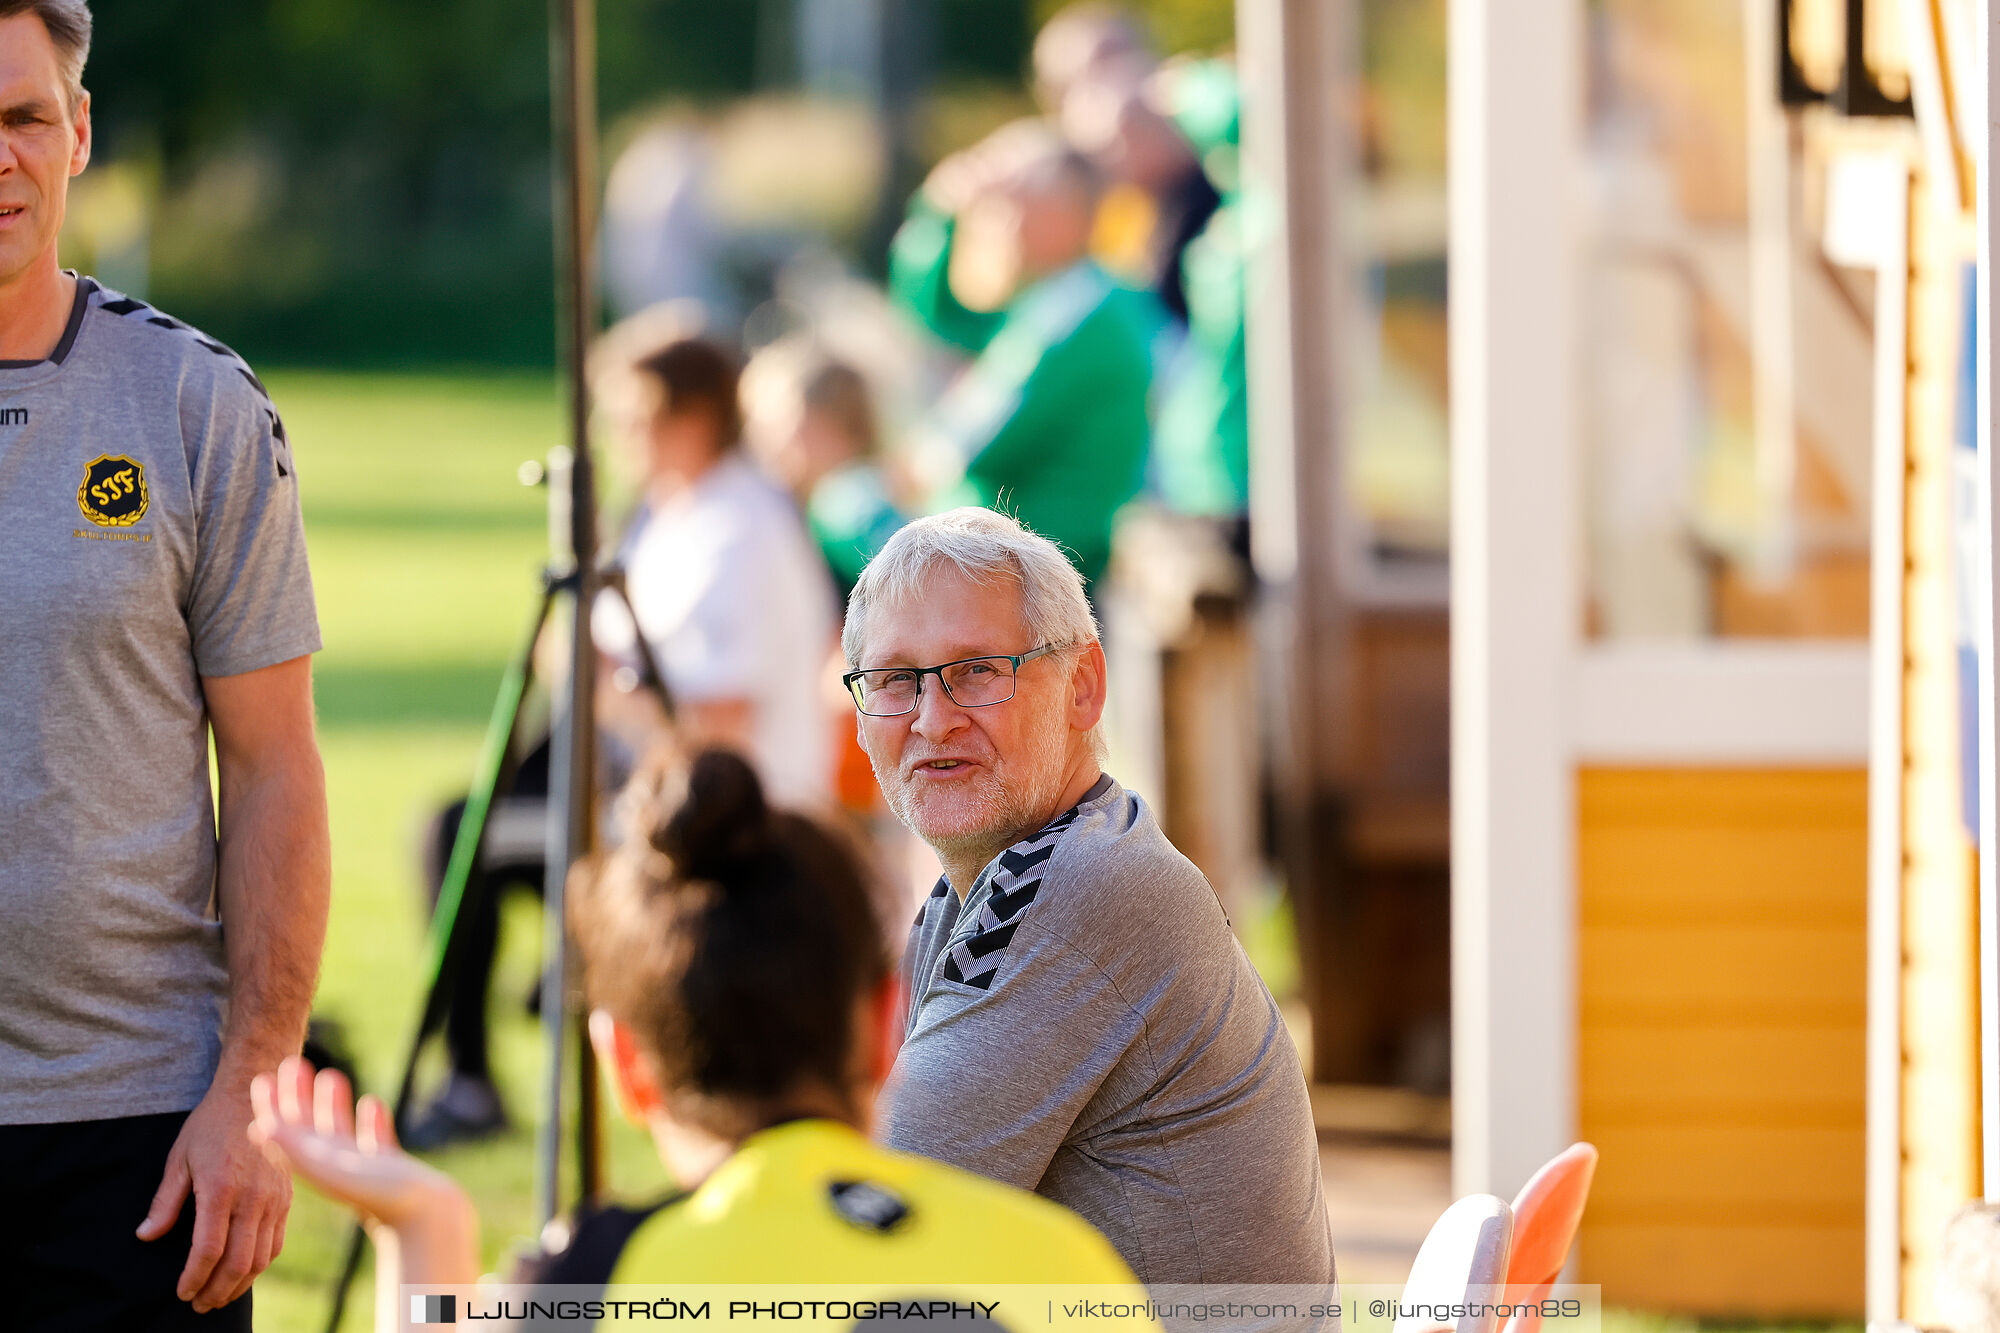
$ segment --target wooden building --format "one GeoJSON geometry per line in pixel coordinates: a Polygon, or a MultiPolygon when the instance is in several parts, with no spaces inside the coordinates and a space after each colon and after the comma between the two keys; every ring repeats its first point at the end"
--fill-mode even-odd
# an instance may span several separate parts
{"type": "MultiPolygon", "coordinates": [[[[1580,5],[1573,0],[1452,6],[1454,1107],[1458,1188],[1511,1194],[1536,1164],[1578,1136],[1604,1151],[1574,1270],[1610,1303],[1705,1313],[1927,1319],[1934,1252],[1949,1212],[1981,1192],[1981,1020],[1979,877],[1964,793],[1983,736],[1990,794],[1992,709],[1968,727],[1961,698],[1991,699],[1990,449],[1956,449],[1974,228],[1970,93],[1973,5],[1937,0],[1901,5],[1580,5]],[[1647,195],[1609,154],[1679,115],[1607,125],[1606,68],[1676,10],[1739,23],[1742,138],[1661,147],[1658,180],[1681,185],[1671,148],[1748,175],[1743,208],[1749,483],[1772,542],[1739,550],[1733,586],[1691,579],[1656,547],[1653,588],[1693,587],[1708,612],[1700,635],[1610,635],[1588,607],[1605,565],[1593,518],[1603,463],[1607,299],[1655,334],[1677,316],[1660,255],[1699,292],[1721,289],[1716,197],[1680,189],[1677,226],[1620,236],[1603,204],[1647,195]],[[1858,469],[1814,419],[1817,398],[1845,393],[1811,312],[1815,289],[1853,296],[1870,367],[1867,459],[1865,577],[1812,511],[1858,469]],[[1901,36],[1896,52],[1834,38],[1834,85],[1816,99],[1779,86],[1828,14],[1901,36]],[[1981,686],[1963,688],[1960,647],[1985,635],[1981,686]]],[[[1713,338],[1722,301],[1697,295],[1678,318],[1713,338]]],[[[1653,421],[1632,413],[1612,418],[1614,448],[1639,448],[1653,421]]],[[[1713,375],[1700,391],[1726,408],[1732,389],[1713,375]]]]}

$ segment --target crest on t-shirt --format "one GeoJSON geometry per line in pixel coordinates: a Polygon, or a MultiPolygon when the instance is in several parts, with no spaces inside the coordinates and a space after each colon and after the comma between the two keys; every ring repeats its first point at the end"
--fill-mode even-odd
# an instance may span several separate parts
{"type": "Polygon", "coordinates": [[[828,1186],[829,1197],[836,1213],[849,1223],[865,1230],[886,1233],[894,1230],[909,1217],[911,1210],[905,1201],[885,1186],[865,1181],[835,1181],[828,1186]]]}
{"type": "Polygon", "coordinates": [[[102,455],[88,464],[76,498],[83,518],[100,527],[128,527],[139,522],[149,507],[149,496],[142,464],[124,455],[102,455]]]}

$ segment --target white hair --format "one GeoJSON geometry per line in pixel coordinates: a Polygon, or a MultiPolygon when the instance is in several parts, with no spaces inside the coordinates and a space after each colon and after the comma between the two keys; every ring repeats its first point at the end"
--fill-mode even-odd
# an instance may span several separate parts
{"type": "MultiPolygon", "coordinates": [[[[858,669],[871,611],[919,597],[928,574],[947,563],[970,581],[982,585],[1011,584],[1020,590],[1023,617],[1035,646],[1078,647],[1098,642],[1100,632],[1080,573],[1059,546],[1007,514],[977,507],[963,507],[911,521],[896,532],[864,569],[850,597],[841,645],[849,668],[858,669]]],[[[1101,763],[1109,751],[1101,722],[1089,731],[1089,745],[1101,763]]]]}
{"type": "Polygon", "coordinates": [[[896,532],[864,569],[850,597],[841,643],[849,668],[859,667],[869,616],[878,607],[900,604],[920,595],[926,576],[947,563],[970,581],[983,585],[1007,583],[1020,589],[1023,617],[1036,644],[1070,647],[1097,642],[1098,628],[1079,572],[1055,543],[1033,532],[1011,516],[979,507],[963,507],[912,521],[896,532]]]}

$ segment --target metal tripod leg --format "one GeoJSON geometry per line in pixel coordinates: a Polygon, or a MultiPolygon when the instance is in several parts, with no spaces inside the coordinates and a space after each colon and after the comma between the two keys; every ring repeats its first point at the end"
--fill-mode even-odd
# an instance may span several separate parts
{"type": "Polygon", "coordinates": [[[639,617],[628,592],[625,569],[617,565],[609,565],[600,574],[602,588],[615,594],[624,606],[634,628],[634,646],[640,662],[640,686],[649,690],[657,697],[669,722],[676,718],[676,703],[649,642],[640,626],[639,617]]]}
{"type": "MultiPolygon", "coordinates": [[[[446,996],[463,954],[461,913],[476,871],[487,822],[516,740],[520,715],[531,678],[534,650],[553,603],[555,588],[551,582],[544,587],[525,640],[504,674],[431,919],[427,945],[429,981],[417,1028],[410,1043],[392,1110],[400,1127],[409,1108],[420,1053],[443,1019],[446,996]]],[[[333,1288],[327,1331],[333,1333],[341,1322],[345,1301],[361,1257],[366,1234],[358,1222],[352,1229],[343,1264],[333,1288]]]]}

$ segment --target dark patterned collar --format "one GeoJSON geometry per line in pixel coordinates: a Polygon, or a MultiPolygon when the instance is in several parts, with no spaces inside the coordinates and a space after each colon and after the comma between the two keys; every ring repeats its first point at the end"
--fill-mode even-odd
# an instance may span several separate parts
{"type": "MultiPolygon", "coordinates": [[[[1062,837],[1078,818],[1083,805],[1103,795],[1111,786],[1109,775],[1102,776],[1078,804],[1067,809],[1029,837],[1017,842],[1001,853],[985,872],[988,892],[980,905],[972,930],[948,949],[941,972],[945,980],[990,991],[1007,948],[1040,890],[1047,865],[1062,837]]],[[[949,891],[942,880],[938,891],[949,891]]]]}

